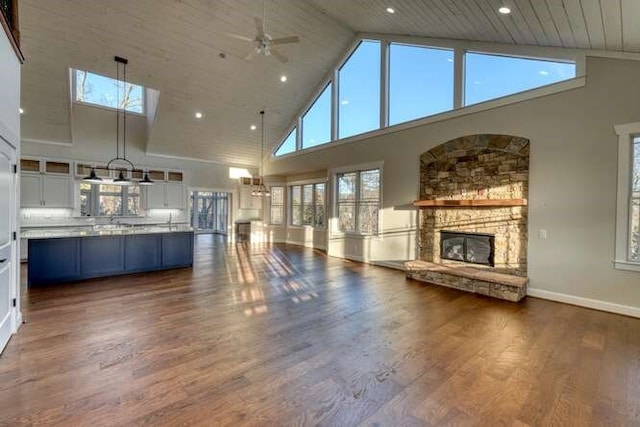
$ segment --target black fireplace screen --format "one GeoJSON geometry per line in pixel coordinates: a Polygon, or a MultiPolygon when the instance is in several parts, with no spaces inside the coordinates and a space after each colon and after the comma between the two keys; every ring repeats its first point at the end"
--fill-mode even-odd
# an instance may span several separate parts
{"type": "Polygon", "coordinates": [[[471,263],[494,266],[494,235],[449,231],[441,231],[440,247],[441,251],[441,258],[471,263]]]}

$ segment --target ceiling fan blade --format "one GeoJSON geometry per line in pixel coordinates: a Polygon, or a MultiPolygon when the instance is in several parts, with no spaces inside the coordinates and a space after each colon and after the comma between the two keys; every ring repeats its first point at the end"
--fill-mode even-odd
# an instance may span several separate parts
{"type": "Polygon", "coordinates": [[[262,18],[254,17],[254,22],[256,27],[257,33],[260,38],[264,37],[264,26],[262,18]]]}
{"type": "Polygon", "coordinates": [[[252,38],[236,34],[230,33],[225,33],[225,35],[226,35],[233,38],[249,42],[254,42],[256,38],[252,38]]]}
{"type": "Polygon", "coordinates": [[[278,51],[274,49],[270,49],[270,54],[283,63],[287,63],[288,62],[288,58],[284,55],[278,51]]]}
{"type": "Polygon", "coordinates": [[[298,36],[291,36],[287,37],[279,38],[271,40],[271,44],[274,45],[282,44],[297,43],[300,41],[298,36]]]}
{"type": "Polygon", "coordinates": [[[257,53],[255,49],[249,53],[249,54],[244,57],[244,60],[249,61],[253,58],[256,54],[257,53]]]}

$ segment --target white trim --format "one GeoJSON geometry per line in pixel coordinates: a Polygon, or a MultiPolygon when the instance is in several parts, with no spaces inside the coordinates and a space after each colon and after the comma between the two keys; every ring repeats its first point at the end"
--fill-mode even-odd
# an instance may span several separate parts
{"type": "Polygon", "coordinates": [[[621,260],[614,260],[614,268],[622,270],[633,271],[640,272],[640,263],[621,260]]]}
{"type": "Polygon", "coordinates": [[[231,163],[222,161],[206,159],[181,156],[164,154],[150,152],[149,150],[144,153],[148,156],[164,158],[181,160],[197,162],[215,164],[230,167],[234,167],[252,169],[254,169],[258,166],[254,165],[235,163],[231,163]]]}
{"type": "Polygon", "coordinates": [[[614,268],[633,271],[640,271],[640,262],[630,261],[629,257],[630,241],[630,211],[632,176],[632,161],[634,137],[640,134],[640,122],[631,123],[613,126],[618,138],[618,164],[617,187],[616,216],[615,251],[614,268]]]}
{"type": "Polygon", "coordinates": [[[505,106],[551,95],[579,88],[586,85],[586,77],[582,76],[529,90],[479,103],[426,117],[390,126],[383,129],[379,129],[339,140],[333,141],[271,158],[270,161],[277,161],[314,152],[328,149],[345,144],[351,143],[406,130],[422,126],[429,124],[448,120],[498,108],[505,106]]]}
{"type": "Polygon", "coordinates": [[[22,139],[22,142],[39,144],[53,145],[70,147],[74,146],[72,142],[62,141],[44,140],[38,139],[30,139],[24,138],[26,139],[22,139]]]}
{"type": "Polygon", "coordinates": [[[527,291],[527,295],[535,298],[539,298],[563,303],[609,312],[633,317],[640,318],[640,308],[636,307],[618,304],[587,298],[539,289],[533,288],[529,288],[527,291]]]}
{"type": "Polygon", "coordinates": [[[304,242],[286,239],[284,240],[276,240],[272,242],[277,243],[282,243],[294,245],[308,248],[322,250],[326,252],[327,248],[326,249],[326,245],[321,245],[305,244],[304,242]]]}

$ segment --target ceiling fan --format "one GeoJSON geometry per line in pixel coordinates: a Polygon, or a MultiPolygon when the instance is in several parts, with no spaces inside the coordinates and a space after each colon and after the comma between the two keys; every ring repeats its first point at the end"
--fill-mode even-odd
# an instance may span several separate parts
{"type": "Polygon", "coordinates": [[[253,38],[235,34],[228,33],[229,36],[245,41],[250,42],[255,44],[254,49],[243,59],[247,60],[251,60],[257,53],[265,56],[273,56],[281,62],[284,63],[288,62],[288,58],[280,52],[274,48],[274,46],[286,44],[298,43],[300,41],[298,36],[289,36],[275,39],[266,32],[266,0],[263,4],[263,18],[255,17],[254,21],[257,32],[257,35],[253,38]]]}

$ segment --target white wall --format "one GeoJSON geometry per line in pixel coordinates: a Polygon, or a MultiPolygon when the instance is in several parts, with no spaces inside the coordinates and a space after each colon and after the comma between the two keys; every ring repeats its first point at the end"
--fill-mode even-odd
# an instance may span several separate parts
{"type": "Polygon", "coordinates": [[[530,288],[640,308],[640,274],[613,269],[615,226],[617,160],[617,140],[613,125],[640,121],[640,62],[620,59],[589,58],[587,64],[587,83],[584,87],[472,114],[337,146],[328,145],[326,149],[270,161],[265,168],[267,174],[287,176],[305,171],[322,170],[383,160],[382,231],[379,237],[368,239],[330,238],[329,254],[373,261],[414,258],[415,254],[415,235],[417,212],[408,205],[419,196],[419,155],[442,143],[465,135],[483,133],[508,134],[528,138],[531,142],[529,232],[529,266],[530,288]],[[548,240],[538,239],[539,229],[548,229],[548,240]]]}

